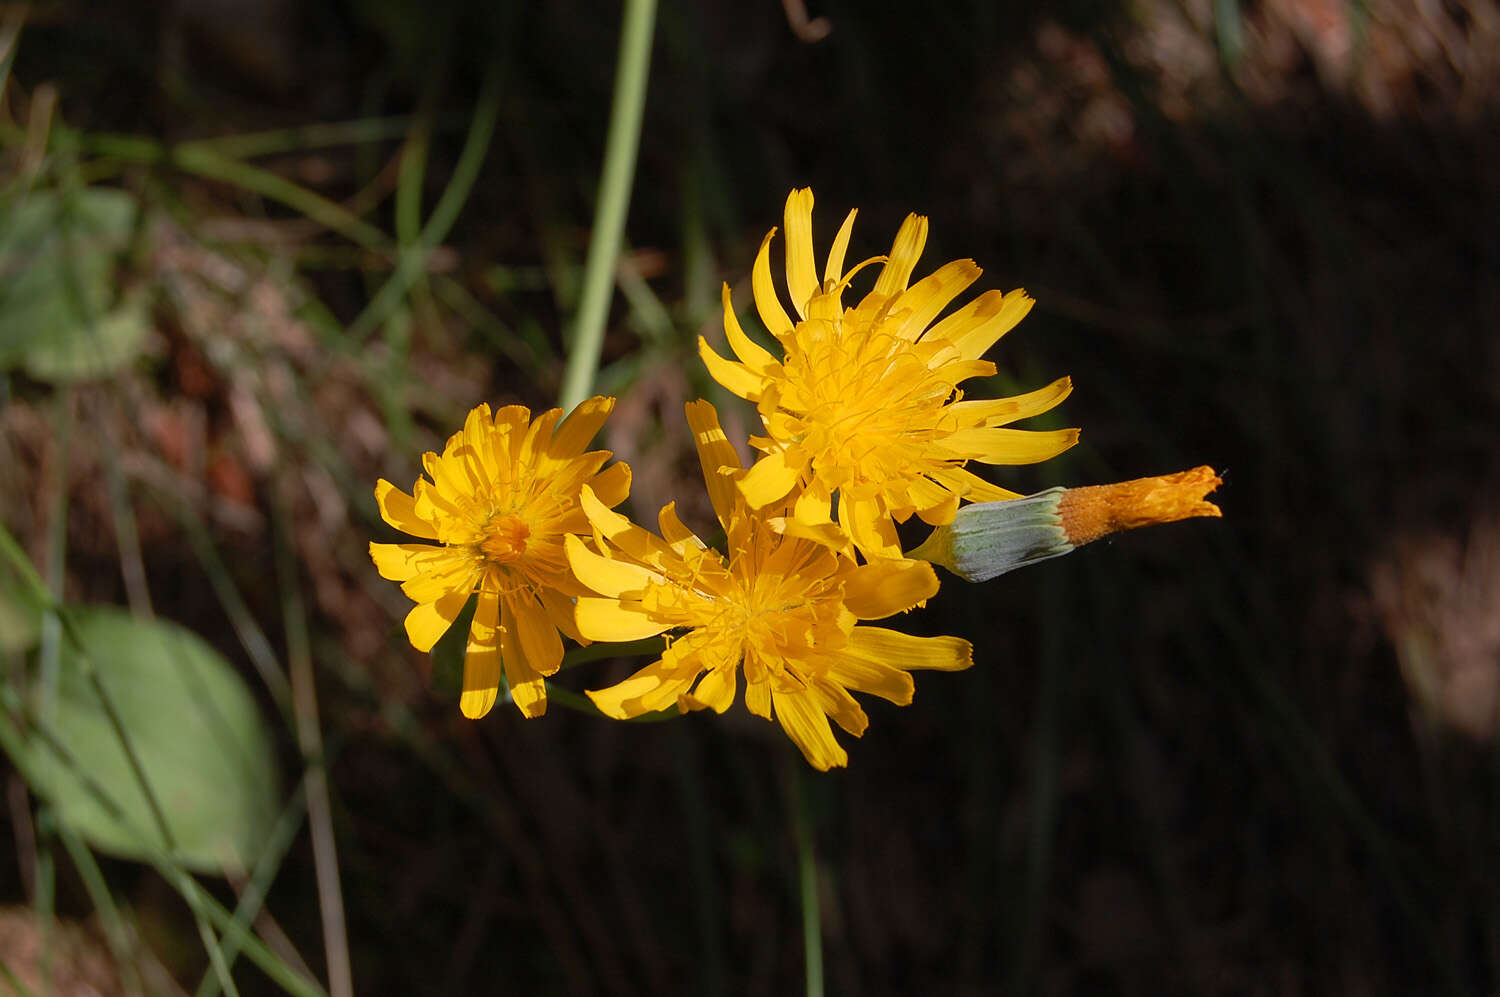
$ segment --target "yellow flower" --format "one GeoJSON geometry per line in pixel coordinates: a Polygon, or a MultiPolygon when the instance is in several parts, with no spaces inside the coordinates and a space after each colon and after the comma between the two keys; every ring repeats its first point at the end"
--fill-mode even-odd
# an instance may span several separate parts
{"type": "Polygon", "coordinates": [[[709,707],[722,714],[735,699],[738,674],[743,664],[746,708],[769,721],[774,716],[811,764],[821,770],[847,764],[847,754],[834,738],[828,718],[852,735],[862,735],[868,718],[849,692],[871,693],[903,706],[912,701],[912,669],[960,670],[972,664],[971,644],[955,637],[914,637],[893,630],[856,624],[912,609],[937,592],[939,583],[929,563],[887,559],[863,565],[813,540],[776,531],[765,514],[748,508],[734,480],[744,473],[710,403],[699,400],[686,406],[711,499],[727,537],[728,559],[708,548],[680,522],[671,503],[660,511],[660,538],[610,510],[585,488],[581,498],[602,554],[591,551],[576,537],[566,539],[567,557],[579,580],[601,595],[577,600],[579,631],[593,640],[626,641],[684,629],[659,658],[616,686],[587,693],[603,713],[622,720],[676,704],[681,711],[709,707]]]}
{"type": "Polygon", "coordinates": [[[791,192],[785,206],[787,286],[799,320],[795,322],[784,312],[771,276],[769,251],[775,228],[764,239],[753,270],[753,298],[762,321],[785,349],[781,362],[746,336],[734,315],[727,284],[723,290],[725,332],[737,361],[722,358],[700,336],[700,353],[712,376],[730,391],[757,404],[768,436],[750,440],[764,454],[739,485],[755,510],[791,496],[796,500],[789,530],[851,542],[867,557],[901,557],[894,524],[916,514],[932,526],[951,522],[960,500],[990,501],[1020,497],[965,470],[966,461],[1015,465],[1044,461],[1076,443],[1078,430],[1032,432],[1000,427],[1051,409],[1069,394],[1072,382],[1066,377],[1036,391],[1005,399],[964,401],[957,384],[971,377],[993,375],[995,366],[979,357],[1027,314],[1034,302],[1022,291],[988,291],[934,325],[937,315],[982,273],[972,260],[953,261],[908,287],[927,237],[927,218],[910,214],[901,227],[888,257],[874,257],[844,273],[843,264],[856,212],[849,212],[828,254],[822,284],[817,280],[811,231],[812,192],[805,188],[791,192]],[[871,292],[853,308],[843,309],[840,296],[855,272],[877,261],[884,264],[871,292]],[[829,514],[835,495],[838,505],[834,526],[829,514]]]}
{"type": "Polygon", "coordinates": [[[372,558],[382,577],[401,582],[403,592],[417,603],[405,619],[408,638],[418,650],[429,651],[476,592],[478,596],[465,656],[461,711],[469,718],[483,717],[496,701],[502,665],[514,700],[525,717],[541,716],[547,705],[543,677],[557,672],[563,653],[559,631],[579,640],[573,620],[573,599],[585,591],[571,573],[564,553],[563,538],[590,530],[577,500],[586,484],[605,506],[616,505],[628,495],[631,471],[623,462],[599,471],[611,455],[609,451],[584,451],[614,406],[613,398],[594,397],[582,403],[560,425],[561,409],[549,410],[532,422],[528,408],[508,405],[492,415],[488,404],[471,410],[462,430],[449,438],[442,454],[424,453],[423,466],[431,480],[419,477],[410,495],[381,478],[374,492],[383,519],[398,530],[436,543],[369,544],[372,558]]]}

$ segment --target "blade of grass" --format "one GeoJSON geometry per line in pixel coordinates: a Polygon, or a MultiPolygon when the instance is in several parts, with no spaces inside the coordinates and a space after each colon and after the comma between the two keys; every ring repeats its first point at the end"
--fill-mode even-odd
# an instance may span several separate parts
{"type": "MultiPolygon", "coordinates": [[[[290,797],[258,858],[247,884],[241,893],[233,914],[233,922],[238,933],[246,933],[261,912],[267,892],[291,844],[300,830],[302,819],[306,812],[305,784],[290,797]]],[[[200,982],[194,997],[217,997],[219,990],[216,977],[210,968],[200,982]]],[[[226,931],[224,948],[226,958],[231,970],[241,951],[241,945],[233,933],[226,931]]]]}
{"type": "Polygon", "coordinates": [[[576,323],[568,344],[568,357],[559,401],[564,410],[570,410],[588,396],[601,354],[617,259],[623,238],[643,115],[654,25],[655,0],[628,0],[625,6],[613,101],[594,227],[585,268],[576,323]]]}
{"type": "Polygon", "coordinates": [[[468,197],[490,145],[499,112],[500,98],[500,74],[498,66],[492,65],[482,85],[468,135],[451,178],[415,244],[400,249],[395,270],[365,308],[347,328],[346,335],[351,342],[360,343],[382,324],[425,269],[428,256],[446,237],[468,197]]]}
{"type": "Polygon", "coordinates": [[[282,598],[296,735],[304,762],[308,814],[331,997],[351,997],[354,993],[336,845],[333,830],[326,771],[306,619],[294,549],[290,538],[290,514],[286,496],[277,488],[274,508],[277,579],[282,598]]]}
{"type": "Polygon", "coordinates": [[[119,465],[119,455],[123,449],[115,442],[113,429],[107,426],[103,430],[110,445],[103,457],[109,501],[124,585],[129,606],[133,615],[143,619],[153,619],[154,615],[133,508],[124,476],[119,465]]]}
{"type": "Polygon", "coordinates": [[[55,132],[54,143],[61,152],[80,151],[145,165],[168,165],[203,178],[224,182],[280,203],[370,251],[386,256],[391,250],[391,238],[341,205],[270,171],[223,155],[203,145],[166,146],[151,139],[136,136],[81,132],[59,127],[55,132]]]}
{"type": "Polygon", "coordinates": [[[187,500],[178,495],[161,493],[159,497],[175,514],[188,535],[190,544],[247,655],[276,703],[284,719],[291,719],[290,689],[287,678],[282,672],[273,649],[238,590],[203,521],[187,500]]]}
{"type": "Polygon", "coordinates": [[[35,993],[19,979],[4,960],[0,958],[0,976],[12,990],[16,994],[20,997],[35,997],[35,993]]]}
{"type": "Polygon", "coordinates": [[[132,955],[131,933],[115,903],[96,860],[79,835],[69,826],[64,824],[59,827],[59,835],[79,875],[99,917],[107,945],[113,958],[123,986],[127,994],[138,995],[144,992],[138,968],[132,955]]]}
{"type": "MultiPolygon", "coordinates": [[[[412,127],[411,115],[366,118],[340,122],[313,123],[289,128],[230,135],[208,139],[187,140],[179,144],[177,148],[200,152],[227,159],[243,159],[345,145],[365,145],[402,138],[412,127]]],[[[460,124],[462,120],[451,115],[443,115],[434,122],[435,127],[446,129],[460,124]]]]}

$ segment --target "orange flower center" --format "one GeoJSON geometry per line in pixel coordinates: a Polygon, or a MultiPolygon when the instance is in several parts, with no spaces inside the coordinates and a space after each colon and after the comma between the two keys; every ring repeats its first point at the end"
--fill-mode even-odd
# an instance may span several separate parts
{"type": "Polygon", "coordinates": [[[480,553],[492,563],[509,564],[519,559],[526,549],[526,540],[531,532],[524,521],[514,513],[503,513],[492,517],[483,528],[484,537],[479,544],[480,553]]]}

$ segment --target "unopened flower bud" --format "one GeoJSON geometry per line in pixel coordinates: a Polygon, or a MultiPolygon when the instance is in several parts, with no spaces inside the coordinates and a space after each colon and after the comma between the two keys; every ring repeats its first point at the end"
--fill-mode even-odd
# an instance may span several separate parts
{"type": "Polygon", "coordinates": [[[975,503],[959,508],[952,523],[939,527],[907,556],[938,564],[967,581],[984,581],[1020,567],[1071,552],[1075,548],[1115,532],[1195,517],[1220,517],[1220,509],[1204,498],[1222,482],[1211,468],[1204,466],[1187,471],[1106,485],[1075,488],[1054,488],[1015,500],[975,503]]]}

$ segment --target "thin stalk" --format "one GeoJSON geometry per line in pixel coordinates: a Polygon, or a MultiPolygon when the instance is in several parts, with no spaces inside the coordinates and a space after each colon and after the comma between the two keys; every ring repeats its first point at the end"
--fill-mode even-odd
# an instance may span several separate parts
{"type": "MultiPolygon", "coordinates": [[[[178,149],[194,150],[226,158],[240,159],[345,145],[364,145],[403,137],[411,126],[411,116],[403,115],[311,124],[281,129],[186,141],[179,144],[178,149]]],[[[441,122],[449,128],[456,122],[445,116],[441,122]]]]}
{"type": "Polygon", "coordinates": [[[289,716],[290,687],[268,640],[238,590],[205,525],[186,499],[163,492],[162,501],[170,505],[187,533],[189,541],[247,655],[284,716],[289,716]]]}
{"type": "Polygon", "coordinates": [[[12,990],[16,994],[20,997],[35,997],[35,993],[20,980],[9,967],[4,960],[0,958],[0,976],[12,990]]]}
{"type": "MultiPolygon", "coordinates": [[[[154,619],[154,614],[134,512],[124,475],[119,465],[118,455],[122,450],[111,440],[110,452],[104,458],[106,481],[123,581],[132,615],[141,619],[154,619]]],[[[105,429],[107,436],[113,437],[111,430],[105,429]]]]}
{"type": "Polygon", "coordinates": [[[824,997],[823,957],[820,902],[815,849],[805,785],[806,777],[798,762],[794,761],[790,787],[792,795],[792,824],[798,858],[799,890],[801,903],[805,969],[806,997],[824,997]]]}
{"type": "Polygon", "coordinates": [[[286,497],[278,492],[275,503],[277,572],[285,624],[295,730],[305,766],[305,788],[330,991],[332,997],[351,997],[354,993],[343,902],[316,695],[305,610],[290,536],[290,517],[286,497]]]}
{"type": "Polygon", "coordinates": [[[70,825],[62,824],[60,830],[60,837],[98,914],[108,948],[115,963],[123,986],[127,994],[138,995],[144,992],[137,965],[132,955],[131,933],[114,901],[97,861],[76,831],[70,825]]]}
{"type": "MultiPolygon", "coordinates": [[[[347,328],[346,335],[351,341],[360,342],[383,322],[425,270],[428,256],[446,237],[468,197],[490,145],[499,112],[500,100],[499,70],[492,67],[486,77],[479,95],[470,129],[451,179],[414,244],[400,247],[396,269],[363,311],[347,328]]],[[[410,195],[402,201],[410,204],[410,195]]]]}
{"type": "MultiPolygon", "coordinates": [[[[246,931],[260,914],[270,885],[299,829],[306,811],[306,795],[304,789],[300,788],[289,799],[258,858],[248,881],[240,895],[233,914],[236,931],[246,931]]],[[[217,997],[219,990],[216,977],[211,970],[204,975],[194,997],[217,997]]],[[[226,959],[231,969],[242,949],[238,941],[227,931],[224,947],[226,959]]]]}
{"type": "Polygon", "coordinates": [[[654,25],[655,0],[626,0],[614,94],[594,227],[585,268],[576,322],[569,349],[560,397],[563,410],[570,410],[589,395],[600,358],[616,264],[622,240],[636,162],[646,91],[654,25]]]}

